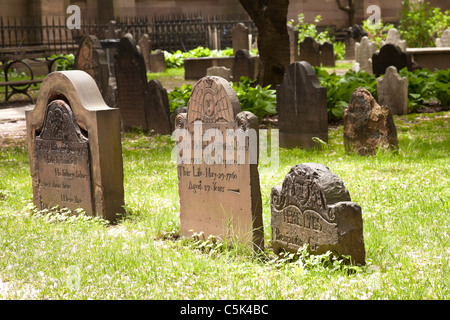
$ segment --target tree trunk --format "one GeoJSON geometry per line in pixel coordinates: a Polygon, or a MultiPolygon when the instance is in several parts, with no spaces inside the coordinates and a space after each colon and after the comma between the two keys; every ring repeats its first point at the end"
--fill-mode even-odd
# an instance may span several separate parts
{"type": "Polygon", "coordinates": [[[281,83],[285,72],[290,62],[290,54],[289,37],[287,29],[287,16],[289,0],[239,0],[242,5],[254,22],[258,30],[258,40],[257,42],[260,60],[259,62],[258,83],[264,86],[270,85],[274,90],[276,85],[281,83]]]}
{"type": "Polygon", "coordinates": [[[347,4],[346,6],[342,4],[341,0],[336,0],[336,2],[338,6],[339,9],[344,11],[347,12],[348,16],[348,21],[349,27],[352,27],[354,24],[355,18],[354,20],[355,14],[356,0],[347,0],[347,4]]]}

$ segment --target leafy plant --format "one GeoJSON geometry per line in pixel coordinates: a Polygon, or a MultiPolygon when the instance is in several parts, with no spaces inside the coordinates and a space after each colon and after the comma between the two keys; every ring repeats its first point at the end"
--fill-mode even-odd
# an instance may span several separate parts
{"type": "Polygon", "coordinates": [[[387,33],[390,29],[394,28],[394,25],[389,23],[385,24],[384,25],[381,19],[379,19],[376,23],[372,23],[369,19],[367,19],[363,21],[363,27],[364,31],[366,31],[368,35],[369,40],[370,39],[376,43],[378,47],[380,47],[380,43],[381,41],[386,39],[386,35],[387,33]]]}
{"type": "MultiPolygon", "coordinates": [[[[186,52],[182,52],[181,49],[171,53],[167,51],[164,51],[166,66],[169,68],[178,68],[183,67],[184,63],[183,59],[189,58],[212,57],[218,57],[233,56],[233,48],[227,48],[223,50],[213,50],[200,46],[196,48],[186,52]]],[[[253,49],[249,54],[256,54],[253,49]]]]}
{"type": "Polygon", "coordinates": [[[172,112],[176,109],[185,106],[187,106],[189,101],[190,95],[192,91],[192,86],[189,84],[184,84],[180,87],[176,87],[171,91],[168,93],[169,105],[170,111],[172,112]]]}
{"type": "Polygon", "coordinates": [[[56,62],[56,66],[58,71],[62,71],[71,70],[73,69],[74,59],[75,61],[75,56],[72,54],[54,54],[49,57],[50,59],[51,60],[59,58],[56,62]],[[69,59],[70,61],[70,62],[68,61],[69,59]]]}
{"type": "Polygon", "coordinates": [[[304,18],[304,14],[300,13],[298,16],[298,23],[293,27],[299,31],[298,38],[299,42],[303,41],[306,37],[312,37],[321,44],[327,41],[333,42],[334,38],[330,35],[328,30],[320,32],[317,30],[316,26],[322,19],[321,15],[317,15],[314,20],[314,23],[306,23],[304,18]]]}

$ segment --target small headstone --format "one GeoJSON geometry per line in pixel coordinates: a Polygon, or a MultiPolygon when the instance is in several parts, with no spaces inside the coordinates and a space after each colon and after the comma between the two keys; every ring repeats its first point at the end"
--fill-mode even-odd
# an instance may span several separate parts
{"type": "Polygon", "coordinates": [[[140,39],[139,38],[138,44],[141,50],[141,52],[143,56],[147,72],[151,72],[151,62],[150,64],[151,57],[150,59],[151,49],[150,40],[148,34],[143,34],[140,39]]]}
{"type": "Polygon", "coordinates": [[[289,38],[290,46],[290,63],[292,63],[299,60],[300,59],[299,50],[299,46],[298,39],[299,31],[295,29],[293,25],[288,24],[287,26],[289,38]]]}
{"type": "Polygon", "coordinates": [[[385,73],[386,69],[390,66],[395,66],[398,71],[405,67],[410,71],[414,70],[412,61],[411,54],[407,52],[403,52],[400,47],[390,44],[385,44],[379,51],[375,52],[372,56],[372,60],[373,72],[377,77],[385,73]]]}
{"type": "Polygon", "coordinates": [[[388,44],[392,44],[398,46],[404,52],[406,52],[407,45],[406,40],[401,40],[400,35],[397,29],[393,28],[389,30],[386,37],[386,41],[381,41],[380,44],[380,48],[385,45],[388,44]]]}
{"type": "Polygon", "coordinates": [[[363,224],[361,208],[357,203],[351,201],[350,194],[339,177],[331,172],[327,166],[315,163],[306,163],[293,166],[286,176],[281,187],[273,187],[271,194],[271,241],[274,252],[278,254],[284,250],[295,253],[306,244],[310,253],[320,255],[330,251],[339,256],[347,255],[351,257],[351,264],[365,265],[365,249],[363,233],[363,224]]]}
{"type": "Polygon", "coordinates": [[[377,89],[378,103],[383,106],[387,106],[390,110],[392,114],[397,115],[403,115],[407,114],[408,86],[408,81],[406,77],[401,78],[397,71],[397,69],[393,66],[391,66],[386,69],[386,72],[383,78],[379,77],[377,80],[377,89]]]}
{"type": "Polygon", "coordinates": [[[398,148],[397,130],[393,119],[392,114],[387,106],[380,106],[367,89],[361,87],[356,89],[353,93],[348,107],[344,108],[343,123],[344,121],[344,144],[346,152],[355,152],[361,155],[374,155],[378,148],[390,149],[390,150],[398,148]]]}
{"type": "Polygon", "coordinates": [[[235,55],[233,65],[233,81],[239,82],[241,76],[244,76],[250,79],[256,79],[256,61],[255,57],[250,56],[248,50],[238,50],[235,55]]]}
{"type": "Polygon", "coordinates": [[[345,47],[345,59],[348,60],[354,60],[356,55],[355,54],[355,46],[356,42],[354,38],[350,37],[346,37],[344,41],[345,47]]]}
{"type": "Polygon", "coordinates": [[[358,62],[360,70],[364,71],[372,75],[373,70],[372,63],[372,55],[376,52],[377,46],[375,42],[371,42],[367,36],[364,36],[359,43],[356,43],[355,48],[356,62],[358,62]]]}
{"type": "Polygon", "coordinates": [[[149,102],[146,107],[147,113],[147,122],[148,128],[159,134],[172,134],[172,128],[170,118],[170,112],[168,96],[166,89],[162,87],[161,83],[157,80],[151,80],[148,82],[149,98],[149,102]]]}
{"type": "Polygon", "coordinates": [[[279,136],[279,143],[280,147],[291,148],[297,147],[302,148],[310,148],[319,145],[312,140],[315,136],[323,141],[328,142],[327,97],[326,89],[320,85],[318,78],[310,64],[304,61],[297,61],[289,66],[282,83],[277,86],[277,104],[279,136]]]}
{"type": "Polygon", "coordinates": [[[193,89],[186,113],[177,114],[175,131],[182,139],[177,146],[182,145],[182,150],[177,151],[177,165],[179,184],[181,231],[181,235],[189,237],[196,233],[202,233],[207,239],[210,235],[224,239],[237,240],[250,246],[256,251],[264,249],[264,236],[262,218],[262,203],[257,165],[258,145],[258,118],[248,111],[241,112],[239,101],[229,82],[219,77],[204,77],[198,81],[193,89]]]}
{"type": "Polygon", "coordinates": [[[165,71],[166,65],[165,59],[164,52],[159,49],[155,50],[150,55],[150,66],[151,72],[157,73],[161,73],[165,71]]]}
{"type": "Polygon", "coordinates": [[[232,42],[233,52],[235,56],[237,52],[242,49],[246,50],[250,50],[249,45],[249,32],[248,27],[247,27],[242,23],[238,23],[232,33],[232,42]]]}
{"type": "Polygon", "coordinates": [[[109,68],[105,51],[102,48],[100,42],[96,36],[90,35],[86,35],[81,38],[78,51],[75,57],[74,69],[84,71],[90,75],[95,81],[102,95],[105,96],[108,88],[109,78],[109,68]]]}
{"type": "Polygon", "coordinates": [[[119,113],[117,109],[110,108],[105,103],[92,77],[83,71],[74,70],[50,73],[43,81],[35,108],[26,113],[28,148],[33,191],[33,200],[36,207],[41,210],[56,206],[68,208],[72,211],[83,208],[87,215],[97,216],[114,222],[124,211],[123,207],[124,203],[123,175],[119,113]]]}
{"type": "Polygon", "coordinates": [[[315,66],[319,67],[320,65],[320,50],[319,43],[315,41],[316,40],[312,37],[305,37],[305,39],[304,40],[300,42],[300,60],[308,62],[311,66],[315,67],[315,66]]]}
{"type": "Polygon", "coordinates": [[[345,44],[345,59],[348,60],[354,60],[355,58],[355,44],[361,41],[362,37],[367,36],[368,36],[367,32],[365,31],[361,25],[354,25],[354,26],[347,29],[347,32],[346,37],[344,42],[345,44]]]}
{"type": "Polygon", "coordinates": [[[441,37],[436,39],[436,47],[450,47],[450,29],[446,29],[443,33],[441,37]]]}
{"type": "Polygon", "coordinates": [[[326,42],[320,45],[320,63],[325,67],[335,67],[335,56],[334,51],[333,44],[329,42],[326,42]]]}
{"type": "Polygon", "coordinates": [[[218,76],[223,78],[230,82],[231,78],[231,69],[223,66],[213,66],[208,68],[207,69],[207,76],[218,76]]]}

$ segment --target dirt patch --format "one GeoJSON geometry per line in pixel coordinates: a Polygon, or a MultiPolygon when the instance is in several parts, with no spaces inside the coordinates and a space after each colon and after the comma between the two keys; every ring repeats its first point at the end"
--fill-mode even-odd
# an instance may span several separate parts
{"type": "Polygon", "coordinates": [[[22,147],[26,145],[26,125],[25,121],[17,121],[13,122],[0,123],[0,149],[11,147],[22,147]]]}

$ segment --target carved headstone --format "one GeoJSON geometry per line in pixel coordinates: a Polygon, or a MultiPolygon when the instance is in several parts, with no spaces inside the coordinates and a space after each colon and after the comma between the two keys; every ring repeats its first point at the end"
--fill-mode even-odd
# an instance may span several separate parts
{"type": "Polygon", "coordinates": [[[147,72],[151,72],[151,62],[150,64],[151,59],[150,56],[151,52],[151,48],[149,36],[147,34],[143,34],[140,39],[139,38],[138,44],[141,50],[141,52],[143,56],[147,72]]]}
{"type": "Polygon", "coordinates": [[[241,76],[244,76],[250,79],[255,79],[257,74],[256,69],[257,71],[257,61],[256,57],[250,55],[248,50],[238,50],[235,55],[233,65],[233,82],[239,82],[241,76]]]}
{"type": "Polygon", "coordinates": [[[408,81],[406,77],[401,78],[397,71],[397,70],[393,65],[387,68],[385,75],[382,79],[380,76],[377,80],[377,92],[378,100],[379,104],[383,106],[387,106],[390,110],[392,114],[397,115],[403,115],[407,114],[408,86],[408,81]]]}
{"type": "Polygon", "coordinates": [[[237,52],[242,49],[246,50],[250,50],[249,45],[249,32],[248,27],[247,27],[242,23],[238,23],[232,33],[232,42],[233,52],[235,56],[237,52]]]}
{"type": "Polygon", "coordinates": [[[156,50],[150,54],[150,66],[151,72],[158,73],[163,73],[166,67],[164,52],[159,49],[158,49],[156,50]]]}
{"type": "Polygon", "coordinates": [[[380,106],[366,89],[361,87],[354,90],[348,107],[344,109],[343,121],[344,123],[344,144],[346,152],[355,152],[361,155],[374,155],[378,148],[390,149],[394,149],[398,148],[397,130],[393,119],[392,114],[387,106],[380,106]]]}
{"type": "Polygon", "coordinates": [[[357,203],[351,202],[351,198],[341,179],[330,171],[328,167],[314,163],[304,163],[292,167],[286,176],[281,187],[273,187],[271,194],[271,241],[274,252],[278,254],[283,250],[295,253],[306,244],[308,247],[308,251],[313,254],[323,254],[330,251],[339,256],[349,255],[353,264],[365,265],[365,250],[363,234],[363,224],[361,208],[357,203]]]}
{"type": "Polygon", "coordinates": [[[300,59],[299,50],[299,46],[298,39],[299,31],[295,29],[292,25],[288,24],[287,26],[289,38],[290,46],[290,63],[292,63],[299,60],[300,59]]]}
{"type": "Polygon", "coordinates": [[[223,78],[230,82],[231,78],[231,69],[223,66],[213,66],[208,68],[207,69],[207,76],[218,76],[223,78]]]}
{"type": "Polygon", "coordinates": [[[308,62],[311,66],[315,66],[319,67],[320,65],[320,48],[319,43],[315,41],[316,40],[312,37],[305,37],[305,39],[304,40],[300,42],[300,60],[308,62]]]}
{"type": "Polygon", "coordinates": [[[335,58],[333,44],[329,42],[326,42],[320,45],[320,63],[325,67],[335,67],[335,58]]]}
{"type": "Polygon", "coordinates": [[[239,102],[234,91],[227,81],[219,77],[204,77],[198,81],[192,92],[186,113],[178,114],[176,119],[177,165],[179,184],[181,231],[181,236],[191,236],[195,233],[202,233],[206,237],[211,235],[223,239],[228,238],[242,242],[258,250],[262,250],[264,245],[264,237],[262,219],[262,208],[258,169],[258,118],[250,112],[241,112],[239,102]]]}
{"type": "Polygon", "coordinates": [[[404,52],[406,51],[407,45],[406,40],[401,40],[400,35],[397,29],[393,28],[389,30],[386,37],[386,41],[381,40],[383,41],[380,42],[380,48],[385,45],[388,44],[390,44],[398,46],[404,52]]]}
{"type": "Polygon", "coordinates": [[[386,69],[390,66],[395,66],[398,71],[405,67],[410,71],[414,70],[413,69],[413,64],[411,54],[407,52],[403,52],[400,47],[390,44],[385,44],[379,51],[375,52],[372,56],[372,60],[373,72],[377,77],[385,73],[386,69]]]}
{"type": "Polygon", "coordinates": [[[436,47],[450,47],[450,29],[446,29],[443,33],[441,37],[436,39],[436,47]]]}
{"type": "Polygon", "coordinates": [[[93,79],[84,71],[75,70],[73,71],[53,72],[46,77],[42,84],[35,108],[26,113],[27,136],[34,205],[41,210],[55,206],[64,207],[74,210],[79,208],[84,209],[87,215],[95,215],[111,221],[116,220],[123,212],[124,196],[119,110],[107,107],[93,79]]]}
{"type": "Polygon", "coordinates": [[[376,52],[377,46],[375,42],[371,42],[367,36],[364,36],[359,43],[355,43],[355,48],[356,62],[359,63],[359,69],[368,73],[372,74],[373,70],[372,63],[372,55],[376,52]]]}
{"type": "Polygon", "coordinates": [[[318,146],[311,138],[316,137],[328,143],[327,97],[326,89],[320,85],[318,78],[310,64],[304,61],[297,61],[289,66],[281,84],[277,86],[277,104],[279,136],[279,143],[280,147],[291,148],[295,147],[306,148],[318,146]]]}
{"type": "Polygon", "coordinates": [[[150,80],[148,84],[149,96],[149,102],[146,109],[147,111],[147,122],[148,128],[159,134],[172,134],[172,128],[170,118],[170,112],[168,96],[166,89],[162,87],[161,83],[157,80],[150,80]]]}
{"type": "Polygon", "coordinates": [[[75,57],[74,69],[84,71],[90,75],[95,81],[103,97],[105,97],[108,88],[109,78],[109,68],[105,51],[102,48],[100,42],[96,36],[90,35],[86,35],[81,38],[78,51],[75,57]]]}

